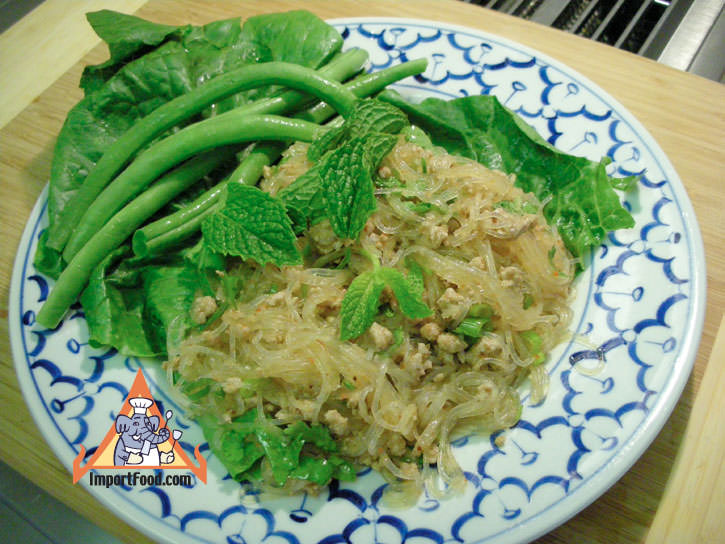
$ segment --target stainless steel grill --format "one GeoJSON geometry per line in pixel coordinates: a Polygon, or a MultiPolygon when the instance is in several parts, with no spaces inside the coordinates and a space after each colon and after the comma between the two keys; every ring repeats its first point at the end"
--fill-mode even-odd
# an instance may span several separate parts
{"type": "Polygon", "coordinates": [[[725,0],[462,0],[467,2],[543,24],[588,38],[662,62],[680,69],[692,72],[717,81],[723,81],[725,70],[725,0]]]}

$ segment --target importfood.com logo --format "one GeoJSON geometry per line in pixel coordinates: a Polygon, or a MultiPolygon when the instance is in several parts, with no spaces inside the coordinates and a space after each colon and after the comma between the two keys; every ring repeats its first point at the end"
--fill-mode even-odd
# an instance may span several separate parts
{"type": "Polygon", "coordinates": [[[168,428],[174,412],[167,410],[163,417],[151,394],[140,368],[128,395],[104,439],[85,465],[80,465],[86,454],[85,448],[80,445],[80,451],[73,463],[73,482],[77,482],[89,471],[93,469],[89,476],[90,486],[173,486],[180,485],[189,487],[192,483],[192,474],[166,473],[143,473],[141,469],[188,470],[206,484],[207,472],[206,460],[200,453],[200,445],[195,446],[194,456],[200,465],[193,464],[178,442],[182,435],[182,430],[168,428]],[[121,469],[126,472],[104,473],[95,472],[106,469],[117,471],[121,469]]]}
{"type": "Polygon", "coordinates": [[[158,472],[154,474],[145,474],[139,471],[131,471],[121,474],[97,474],[92,471],[89,475],[89,482],[91,486],[107,487],[122,486],[128,487],[133,486],[178,486],[191,487],[193,483],[193,477],[189,474],[162,474],[158,472]]]}

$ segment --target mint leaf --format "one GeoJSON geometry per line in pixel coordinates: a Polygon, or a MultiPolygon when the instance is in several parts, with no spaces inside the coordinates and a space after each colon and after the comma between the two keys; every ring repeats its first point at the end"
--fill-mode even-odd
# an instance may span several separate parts
{"type": "Polygon", "coordinates": [[[385,283],[376,270],[363,273],[356,277],[350,285],[342,302],[340,311],[341,321],[341,340],[348,340],[360,336],[371,326],[377,313],[380,295],[385,287],[385,283]]]}
{"type": "Polygon", "coordinates": [[[296,238],[293,232],[283,204],[258,188],[235,183],[227,184],[227,196],[223,207],[205,219],[202,225],[202,232],[205,243],[213,250],[224,255],[232,255],[255,260],[260,264],[273,263],[279,266],[300,264],[302,259],[295,244],[296,238]]]}
{"type": "Polygon", "coordinates": [[[432,313],[431,309],[423,302],[421,295],[402,274],[399,270],[392,268],[380,268],[377,272],[383,278],[385,282],[392,290],[404,315],[410,319],[421,319],[430,316],[432,313]]]}
{"type": "Polygon", "coordinates": [[[286,207],[296,229],[304,229],[325,217],[325,205],[323,200],[321,187],[320,166],[315,165],[301,175],[292,183],[278,192],[277,197],[286,207]]]}
{"type": "Polygon", "coordinates": [[[365,151],[365,141],[359,138],[354,138],[328,154],[320,167],[321,184],[326,212],[335,233],[342,238],[355,239],[363,228],[369,216],[376,208],[376,204],[370,166],[365,151]]]}
{"type": "MultiPolygon", "coordinates": [[[[300,176],[290,185],[279,191],[277,196],[285,205],[297,232],[329,216],[337,236],[356,238],[370,213],[375,209],[375,201],[374,197],[371,173],[396,144],[397,136],[381,133],[371,133],[366,136],[364,140],[356,139],[343,144],[333,152],[329,153],[316,165],[300,176]],[[339,173],[349,170],[352,174],[346,179],[353,183],[349,187],[348,200],[344,202],[345,194],[338,192],[346,180],[339,173]],[[339,168],[346,168],[340,163],[347,163],[348,167],[344,171],[339,168]]],[[[325,137],[335,131],[329,131],[315,142],[319,142],[325,137]]]]}
{"type": "Polygon", "coordinates": [[[345,126],[339,126],[341,127],[334,128],[324,133],[314,141],[313,141],[308,149],[307,156],[310,161],[315,162],[319,161],[324,155],[324,154],[340,145],[346,137],[347,133],[345,126]]]}
{"type": "Polygon", "coordinates": [[[422,299],[422,272],[419,267],[406,278],[398,269],[384,267],[377,267],[374,269],[363,273],[356,277],[350,285],[342,302],[341,311],[341,340],[348,340],[360,336],[371,326],[378,312],[380,294],[386,285],[390,287],[398,302],[400,308],[404,315],[410,319],[420,319],[430,316],[432,312],[422,299]]]}
{"type": "Polygon", "coordinates": [[[408,274],[407,279],[412,293],[413,293],[417,296],[421,296],[425,289],[423,269],[417,262],[410,258],[406,259],[406,266],[408,270],[408,274]]]}
{"type": "Polygon", "coordinates": [[[376,207],[372,175],[382,160],[396,144],[398,134],[409,125],[406,115],[396,107],[374,99],[364,99],[357,102],[353,111],[342,126],[326,132],[313,142],[308,150],[308,159],[317,163],[308,173],[304,174],[278,195],[286,205],[297,229],[324,217],[328,217],[335,233],[338,237],[356,239],[369,216],[376,207]]]}
{"type": "Polygon", "coordinates": [[[373,133],[365,136],[365,150],[370,166],[372,172],[376,171],[380,163],[383,159],[393,148],[397,142],[397,136],[391,134],[379,133],[373,133]]]}
{"type": "MultiPolygon", "coordinates": [[[[361,138],[367,140],[372,135],[378,135],[385,134],[389,136],[396,135],[409,126],[407,116],[398,108],[390,104],[373,99],[361,99],[356,103],[355,107],[342,126],[326,132],[312,144],[308,150],[308,159],[314,162],[318,161],[328,152],[340,146],[346,139],[361,138]]],[[[380,154],[380,160],[387,153],[380,154]]],[[[373,163],[373,167],[377,166],[378,161],[373,163]]]]}
{"type": "Polygon", "coordinates": [[[346,125],[351,137],[359,137],[363,138],[372,133],[377,133],[398,134],[409,125],[408,117],[398,108],[388,103],[373,99],[364,99],[358,101],[354,110],[346,121],[346,125]]]}

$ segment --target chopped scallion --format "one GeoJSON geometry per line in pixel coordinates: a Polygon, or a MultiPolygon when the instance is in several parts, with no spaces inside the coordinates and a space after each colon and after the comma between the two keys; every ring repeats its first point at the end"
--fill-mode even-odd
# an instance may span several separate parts
{"type": "Polygon", "coordinates": [[[472,305],[469,310],[468,316],[478,318],[482,318],[491,319],[494,314],[493,308],[489,304],[483,303],[478,303],[472,305]]]}
{"type": "Polygon", "coordinates": [[[405,204],[409,209],[415,213],[420,214],[424,214],[430,211],[435,211],[441,213],[444,211],[439,207],[429,202],[419,202],[415,203],[411,202],[405,202],[405,204]]]}
{"type": "Polygon", "coordinates": [[[455,333],[470,338],[480,338],[486,329],[486,327],[489,323],[489,319],[484,317],[467,317],[452,331],[455,333]]]}
{"type": "Polygon", "coordinates": [[[539,364],[543,363],[545,359],[545,355],[543,351],[543,341],[540,335],[536,332],[532,330],[520,332],[519,335],[523,341],[529,353],[534,359],[535,363],[539,364]]]}

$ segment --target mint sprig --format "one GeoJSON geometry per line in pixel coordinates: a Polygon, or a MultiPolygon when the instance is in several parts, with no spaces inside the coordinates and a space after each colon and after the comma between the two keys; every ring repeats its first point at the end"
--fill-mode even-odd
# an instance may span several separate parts
{"type": "Polygon", "coordinates": [[[421,319],[430,316],[432,312],[422,299],[421,292],[417,290],[417,286],[408,280],[399,270],[392,268],[380,268],[378,272],[393,292],[403,314],[410,319],[421,319]]]}
{"type": "Polygon", "coordinates": [[[341,238],[356,239],[376,206],[372,177],[382,160],[396,144],[397,136],[408,124],[406,115],[396,107],[372,99],[359,101],[355,108],[343,125],[327,132],[313,142],[308,151],[308,158],[317,164],[279,193],[279,197],[285,204],[298,232],[325,218],[329,219],[335,234],[341,238]]]}
{"type": "Polygon", "coordinates": [[[293,183],[282,189],[277,194],[277,198],[284,204],[291,219],[296,232],[300,232],[317,223],[326,217],[326,212],[321,188],[320,165],[315,165],[297,178],[293,183]]]}
{"type": "Polygon", "coordinates": [[[372,324],[378,311],[380,296],[385,286],[385,282],[375,270],[362,273],[356,277],[350,285],[342,302],[340,311],[341,319],[341,327],[340,336],[341,340],[347,340],[355,338],[364,333],[372,324]]]}
{"type": "Polygon", "coordinates": [[[205,244],[213,250],[221,254],[238,256],[246,260],[251,258],[261,265],[272,263],[279,266],[300,264],[303,260],[295,244],[296,238],[284,205],[278,200],[258,188],[230,182],[227,186],[226,199],[222,208],[206,218],[202,224],[202,233],[205,244]]]}
{"type": "Polygon", "coordinates": [[[335,233],[342,238],[356,239],[369,216],[376,208],[370,163],[365,150],[365,140],[356,138],[346,142],[341,146],[328,154],[321,169],[321,184],[323,199],[328,217],[335,233]]]}
{"type": "Polygon", "coordinates": [[[398,108],[390,104],[374,99],[363,99],[358,101],[343,125],[324,134],[312,143],[308,151],[308,159],[314,162],[319,161],[328,152],[338,147],[345,141],[355,138],[361,138],[366,140],[371,136],[380,134],[397,135],[410,125],[406,115],[398,108]]]}
{"type": "Polygon", "coordinates": [[[342,340],[348,340],[359,337],[372,325],[378,312],[381,294],[386,285],[391,288],[401,310],[404,315],[411,319],[420,319],[430,316],[432,312],[422,299],[422,292],[419,288],[417,274],[414,279],[412,273],[406,278],[398,269],[387,267],[381,267],[376,264],[373,270],[367,271],[356,277],[349,287],[341,305],[341,319],[340,336],[342,340]]]}

